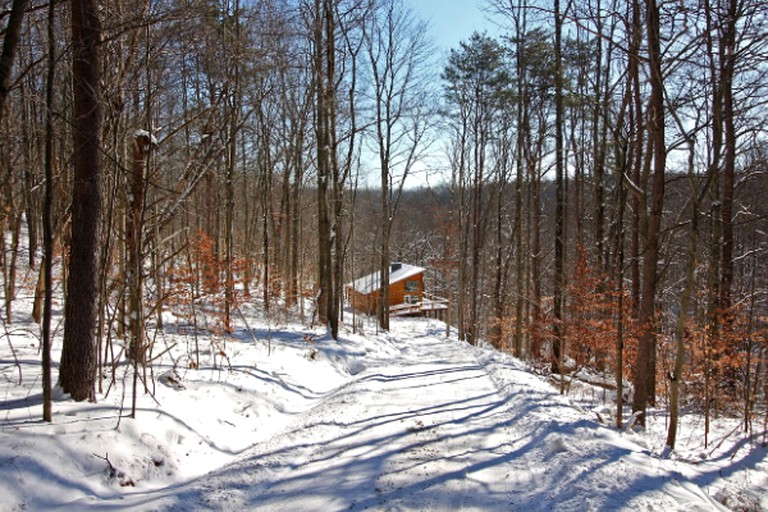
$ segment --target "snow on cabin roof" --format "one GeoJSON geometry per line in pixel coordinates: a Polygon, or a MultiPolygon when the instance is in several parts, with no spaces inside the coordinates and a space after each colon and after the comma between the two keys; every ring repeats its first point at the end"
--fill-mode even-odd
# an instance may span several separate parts
{"type": "MultiPolygon", "coordinates": [[[[390,273],[389,285],[399,282],[424,272],[424,268],[403,263],[392,263],[390,273]]],[[[352,289],[361,294],[369,294],[380,289],[380,272],[378,271],[363,277],[359,278],[348,285],[352,289]]]]}
{"type": "Polygon", "coordinates": [[[148,139],[150,144],[154,146],[158,146],[158,141],[156,137],[148,131],[141,129],[137,129],[134,133],[134,137],[137,138],[144,137],[148,139]]]}

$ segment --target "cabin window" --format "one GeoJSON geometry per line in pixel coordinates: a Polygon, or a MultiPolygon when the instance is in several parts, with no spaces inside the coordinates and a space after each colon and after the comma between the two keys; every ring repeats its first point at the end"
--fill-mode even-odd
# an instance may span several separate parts
{"type": "Polygon", "coordinates": [[[419,281],[417,280],[412,280],[410,281],[406,281],[405,284],[405,291],[408,292],[418,292],[419,290],[419,281]]]}
{"type": "Polygon", "coordinates": [[[419,299],[417,295],[405,295],[404,298],[405,304],[412,305],[417,304],[419,303],[419,299]]]}

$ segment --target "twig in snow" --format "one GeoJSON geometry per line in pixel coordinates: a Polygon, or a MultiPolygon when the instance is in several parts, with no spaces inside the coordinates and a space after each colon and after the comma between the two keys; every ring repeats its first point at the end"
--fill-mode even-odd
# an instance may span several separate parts
{"type": "Polygon", "coordinates": [[[638,418],[644,413],[641,411],[636,411],[632,413],[632,414],[628,419],[624,427],[624,431],[628,431],[632,429],[637,422],[638,418]]]}
{"type": "Polygon", "coordinates": [[[123,487],[130,486],[132,487],[135,486],[135,482],[130,477],[126,477],[125,473],[114,466],[111,462],[108,457],[108,453],[103,457],[95,453],[93,455],[98,458],[105,461],[107,463],[109,471],[109,479],[118,479],[119,485],[123,487]]]}
{"type": "Polygon", "coordinates": [[[119,472],[118,471],[116,467],[112,464],[108,457],[108,453],[106,453],[104,457],[101,456],[95,453],[93,453],[94,456],[106,462],[108,466],[109,470],[109,478],[113,478],[117,477],[119,472]]]}
{"type": "Polygon", "coordinates": [[[22,368],[17,356],[17,355],[10,338],[10,333],[8,332],[7,325],[3,321],[3,326],[5,330],[6,335],[5,336],[7,340],[12,354],[14,359],[15,365],[18,369],[19,373],[19,380],[18,385],[22,385],[22,368]]]}
{"type": "MultiPolygon", "coordinates": [[[[247,331],[252,340],[256,345],[258,343],[258,339],[254,336],[253,332],[250,327],[248,322],[239,305],[240,304],[235,304],[235,308],[238,313],[243,321],[247,331]]],[[[271,355],[271,334],[268,340],[268,355],[271,355]]]]}

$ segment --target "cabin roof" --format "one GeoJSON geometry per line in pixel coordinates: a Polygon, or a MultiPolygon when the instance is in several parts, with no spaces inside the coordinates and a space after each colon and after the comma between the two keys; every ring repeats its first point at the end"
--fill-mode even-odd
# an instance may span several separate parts
{"type": "MultiPolygon", "coordinates": [[[[355,280],[347,286],[360,294],[369,294],[380,289],[380,272],[377,271],[373,273],[355,280]]],[[[424,272],[424,268],[403,263],[393,263],[391,268],[395,269],[390,271],[389,282],[390,285],[409,278],[424,272]]]]}

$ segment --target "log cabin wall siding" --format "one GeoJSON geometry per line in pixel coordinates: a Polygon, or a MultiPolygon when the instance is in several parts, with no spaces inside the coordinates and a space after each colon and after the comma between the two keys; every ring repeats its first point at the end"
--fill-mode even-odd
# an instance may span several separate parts
{"type": "Polygon", "coordinates": [[[406,302],[405,297],[406,295],[415,296],[417,301],[421,301],[423,294],[423,272],[414,276],[410,277],[405,280],[390,284],[390,305],[402,304],[406,302]],[[406,285],[411,282],[417,283],[417,289],[414,291],[406,291],[406,285]]]}

